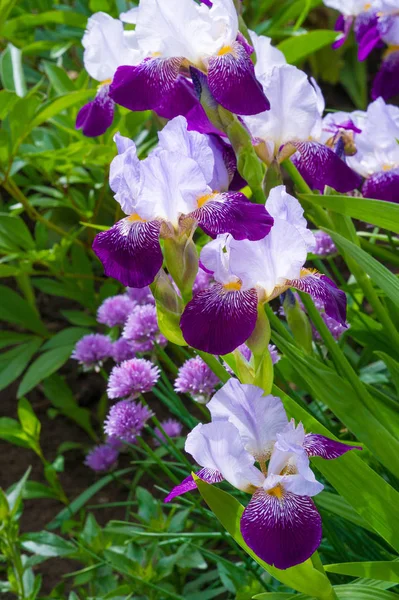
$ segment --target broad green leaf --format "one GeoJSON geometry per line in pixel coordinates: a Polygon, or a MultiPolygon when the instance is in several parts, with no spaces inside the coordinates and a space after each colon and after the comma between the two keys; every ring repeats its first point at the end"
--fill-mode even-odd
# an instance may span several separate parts
{"type": "Polygon", "coordinates": [[[399,204],[384,201],[365,198],[361,198],[352,196],[333,195],[299,194],[299,197],[311,203],[328,209],[334,212],[367,222],[377,226],[399,234],[399,204]]]}
{"type": "Polygon", "coordinates": [[[25,334],[12,331],[0,331],[0,349],[9,346],[20,344],[27,341],[31,340],[35,337],[30,334],[25,334]]]}
{"type": "Polygon", "coordinates": [[[399,280],[395,275],[379,262],[359,247],[340,235],[326,228],[327,233],[331,236],[338,247],[349,255],[362,267],[376,285],[380,287],[383,292],[391,299],[395,306],[399,306],[399,280]]]}
{"type": "Polygon", "coordinates": [[[392,381],[395,386],[399,398],[399,363],[389,355],[383,352],[376,352],[374,353],[383,360],[387,366],[390,372],[392,379],[392,381]]]}
{"type": "Polygon", "coordinates": [[[269,573],[278,580],[289,587],[301,592],[310,594],[321,599],[330,599],[331,585],[329,581],[324,575],[314,568],[310,559],[303,563],[285,570],[280,570],[262,561],[246,544],[240,532],[240,522],[244,507],[234,498],[229,494],[221,490],[215,486],[209,485],[194,475],[197,486],[202,496],[215,515],[237,543],[260,565],[269,573]]]}
{"type": "Polygon", "coordinates": [[[43,350],[48,350],[55,349],[67,346],[72,347],[85,335],[91,333],[91,330],[86,328],[80,327],[67,327],[57,333],[49,340],[43,345],[43,350]]]}
{"type": "Polygon", "coordinates": [[[79,91],[74,91],[58,97],[45,106],[46,107],[36,114],[34,118],[29,125],[29,129],[33,129],[57,115],[61,112],[73,106],[83,104],[88,100],[93,97],[93,90],[83,90],[79,91]]]}
{"type": "MultiPolygon", "coordinates": [[[[262,23],[257,29],[258,33],[263,33],[267,30],[268,34],[278,30],[283,27],[286,23],[291,22],[300,17],[304,9],[304,0],[295,0],[288,3],[282,3],[281,7],[273,17],[270,24],[266,29],[262,28],[262,23]]],[[[323,0],[311,0],[310,4],[310,8],[314,8],[321,4],[323,0]]],[[[262,14],[266,14],[267,9],[266,5],[262,14]]]]}
{"type": "Polygon", "coordinates": [[[370,531],[374,531],[365,520],[361,517],[343,497],[329,492],[323,491],[314,498],[316,505],[353,523],[370,531]]]}
{"type": "Polygon", "coordinates": [[[18,99],[18,96],[12,91],[6,90],[2,90],[0,93],[0,120],[3,120],[11,110],[14,105],[18,99]]]}
{"type": "Polygon", "coordinates": [[[44,379],[60,369],[61,367],[70,357],[73,346],[66,345],[46,351],[37,358],[30,366],[24,376],[19,386],[17,393],[17,397],[19,398],[30,391],[44,379]]]}
{"type": "Polygon", "coordinates": [[[399,562],[393,561],[367,561],[363,562],[353,562],[333,564],[327,565],[324,567],[326,571],[334,573],[356,577],[366,577],[399,583],[399,562]]]}
{"type": "Polygon", "coordinates": [[[53,533],[42,531],[41,532],[24,534],[20,537],[21,545],[25,550],[40,556],[54,557],[67,556],[73,554],[76,550],[75,545],[68,541],[67,541],[53,533]]]}
{"type": "Polygon", "coordinates": [[[288,63],[292,64],[296,64],[300,62],[305,58],[325,46],[332,44],[337,38],[337,33],[330,30],[314,30],[312,31],[301,35],[293,36],[283,41],[277,46],[279,50],[283,52],[288,63]]]}
{"type": "Polygon", "coordinates": [[[42,340],[38,338],[35,338],[24,344],[22,344],[0,355],[0,390],[5,388],[11,383],[18,378],[28,365],[31,359],[41,346],[42,340]]]}
{"type": "Polygon", "coordinates": [[[7,19],[9,14],[14,6],[16,4],[17,0],[2,0],[2,2],[0,8],[0,35],[2,30],[3,26],[7,19]]]}
{"type": "Polygon", "coordinates": [[[97,440],[97,437],[91,425],[91,414],[89,410],[78,405],[71,390],[63,378],[59,375],[54,373],[52,376],[47,378],[43,383],[44,394],[59,411],[67,417],[74,421],[88,433],[92,439],[97,440]]]}
{"type": "MultiPolygon", "coordinates": [[[[312,459],[317,468],[337,491],[375,531],[381,535],[395,550],[399,552],[399,493],[365,463],[356,452],[351,451],[332,461],[316,458],[312,459]]],[[[302,422],[306,431],[323,435],[331,438],[335,438],[324,426],[289,396],[275,386],[272,391],[281,398],[290,417],[302,422]]],[[[346,405],[346,396],[342,394],[342,404],[346,405]]]]}
{"type": "Polygon", "coordinates": [[[97,322],[94,317],[84,312],[75,310],[62,310],[61,313],[70,323],[76,326],[90,327],[97,326],[97,322]]]}
{"type": "MultiPolygon", "coordinates": [[[[357,585],[352,584],[348,585],[333,586],[334,591],[338,600],[397,600],[397,594],[365,585],[357,585]]],[[[300,594],[301,595],[293,595],[286,599],[288,600],[314,600],[314,598],[309,596],[300,594]]],[[[267,600],[270,596],[266,593],[264,594],[256,595],[253,600],[267,600]]]]}
{"type": "Polygon", "coordinates": [[[12,488],[12,490],[7,492],[7,499],[10,510],[12,515],[18,511],[21,501],[23,497],[24,490],[29,476],[30,475],[31,467],[29,467],[23,476],[12,488]]]}
{"type": "Polygon", "coordinates": [[[82,14],[66,11],[57,10],[55,11],[50,11],[37,14],[33,14],[26,13],[20,16],[10,20],[5,24],[1,32],[3,37],[7,39],[11,39],[18,34],[22,34],[28,29],[34,28],[49,24],[50,25],[64,24],[84,29],[88,19],[82,14]]]}
{"type": "Polygon", "coordinates": [[[29,436],[38,441],[40,436],[41,425],[40,421],[37,417],[33,410],[31,405],[26,398],[21,398],[18,403],[18,417],[22,428],[25,433],[29,436]]]}
{"type": "Polygon", "coordinates": [[[51,62],[45,61],[44,64],[44,69],[50,81],[52,86],[57,93],[58,94],[64,94],[70,92],[77,91],[73,82],[69,77],[65,70],[51,62]]]}
{"type": "Polygon", "coordinates": [[[24,97],[27,91],[25,79],[23,71],[22,60],[22,54],[20,50],[12,44],[8,44],[7,48],[3,52],[0,59],[0,71],[2,83],[5,89],[16,93],[17,96],[24,97]]]}
{"type": "Polygon", "coordinates": [[[21,249],[26,250],[35,249],[35,244],[28,228],[23,220],[19,217],[10,216],[9,214],[0,213],[0,248],[19,251],[21,249]]]}
{"type": "Polygon", "coordinates": [[[0,284],[0,296],[1,300],[0,305],[0,320],[19,325],[40,335],[45,336],[48,334],[47,330],[42,322],[28,302],[11,289],[0,284]]]}
{"type": "Polygon", "coordinates": [[[18,421],[14,419],[6,417],[0,417],[0,438],[11,443],[15,445],[30,448],[30,442],[26,434],[22,429],[18,421]]]}

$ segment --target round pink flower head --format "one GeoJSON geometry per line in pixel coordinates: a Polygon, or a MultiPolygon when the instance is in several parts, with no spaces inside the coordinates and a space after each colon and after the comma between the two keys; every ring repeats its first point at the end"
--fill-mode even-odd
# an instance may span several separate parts
{"type": "Polygon", "coordinates": [[[118,364],[126,360],[132,359],[136,356],[136,352],[129,340],[125,339],[126,338],[121,337],[113,343],[112,352],[112,357],[114,361],[118,364]]]}
{"type": "Polygon", "coordinates": [[[328,256],[336,253],[337,249],[332,239],[326,232],[322,231],[316,231],[314,235],[316,240],[316,244],[313,253],[319,256],[328,256]]]}
{"type": "Polygon", "coordinates": [[[119,326],[124,325],[129,315],[132,311],[135,305],[128,295],[117,295],[108,298],[102,303],[97,312],[97,321],[110,327],[119,326]]]}
{"type": "Polygon", "coordinates": [[[112,356],[112,344],[111,340],[108,336],[100,334],[90,334],[81,338],[77,343],[71,357],[81,363],[85,369],[93,368],[97,371],[104,361],[112,356]]]}
{"type": "Polygon", "coordinates": [[[129,340],[132,346],[136,352],[145,353],[153,350],[155,342],[162,346],[166,345],[167,339],[160,333],[155,306],[150,304],[140,306],[136,306],[126,322],[123,332],[123,337],[129,340]]]}
{"type": "Polygon", "coordinates": [[[128,296],[136,305],[155,304],[155,301],[149,286],[146,286],[142,288],[133,288],[127,287],[126,292],[128,296]]]}
{"type": "Polygon", "coordinates": [[[106,444],[100,444],[102,445],[95,446],[87,455],[85,459],[84,464],[90,468],[94,471],[98,472],[102,472],[110,470],[116,463],[118,458],[118,450],[110,445],[106,444]]]}
{"type": "Polygon", "coordinates": [[[198,356],[188,360],[180,367],[174,386],[176,391],[182,393],[187,393],[191,395],[195,401],[206,405],[219,382],[218,378],[201,358],[198,356]]]}
{"type": "MultiPolygon", "coordinates": [[[[166,435],[170,438],[172,438],[180,436],[182,431],[182,424],[178,421],[174,419],[168,419],[161,422],[161,426],[166,435]]],[[[155,428],[154,432],[156,436],[153,443],[157,446],[161,445],[157,438],[164,442],[168,441],[167,440],[159,428],[155,428]]]]}
{"type": "Polygon", "coordinates": [[[107,435],[118,438],[129,444],[135,443],[136,437],[140,435],[146,422],[152,415],[151,411],[144,405],[127,400],[123,400],[112,406],[104,423],[104,430],[107,435]]]}
{"type": "Polygon", "coordinates": [[[160,369],[149,360],[134,358],[127,360],[116,366],[112,370],[109,378],[107,391],[108,395],[111,399],[128,397],[132,399],[143,393],[150,391],[157,382],[160,375],[160,369]]]}

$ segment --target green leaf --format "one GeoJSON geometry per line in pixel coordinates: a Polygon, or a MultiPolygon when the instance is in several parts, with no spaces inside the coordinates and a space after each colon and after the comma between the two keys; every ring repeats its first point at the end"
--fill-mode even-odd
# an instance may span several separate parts
{"type": "Polygon", "coordinates": [[[92,439],[96,441],[97,437],[91,425],[91,414],[89,410],[78,405],[71,390],[62,377],[57,374],[53,374],[52,376],[47,378],[43,383],[44,394],[59,411],[67,417],[77,423],[81,428],[85,430],[92,439]]]}
{"type": "Polygon", "coordinates": [[[34,118],[29,125],[29,129],[31,130],[47,121],[57,115],[61,112],[76,105],[80,105],[85,103],[85,101],[93,97],[93,90],[82,90],[80,91],[74,91],[58,97],[45,106],[46,107],[36,114],[34,118]]]}
{"type": "Polygon", "coordinates": [[[94,317],[85,313],[81,311],[73,310],[60,310],[61,314],[72,324],[78,326],[88,327],[97,326],[97,322],[94,317]]]}
{"type": "Polygon", "coordinates": [[[31,471],[31,467],[29,467],[21,479],[13,486],[11,490],[8,490],[7,495],[7,501],[12,515],[16,514],[19,509],[23,496],[27,481],[31,471]]]}
{"type": "Polygon", "coordinates": [[[14,6],[16,4],[17,0],[2,0],[2,2],[0,8],[0,33],[1,33],[3,26],[7,19],[9,14],[14,6]]]}
{"type": "Polygon", "coordinates": [[[12,331],[0,331],[0,349],[9,346],[20,344],[27,341],[31,340],[35,337],[30,334],[25,334],[12,331]]]}
{"type": "Polygon", "coordinates": [[[25,369],[33,356],[41,346],[42,340],[35,337],[34,339],[0,355],[0,390],[5,388],[16,379],[18,378],[25,369]]]}
{"type": "Polygon", "coordinates": [[[380,227],[399,234],[399,204],[384,201],[365,198],[360,198],[352,196],[333,195],[299,194],[299,197],[315,205],[324,207],[334,212],[367,222],[380,227]]]}
{"type": "Polygon", "coordinates": [[[70,92],[77,91],[73,82],[69,77],[65,70],[51,62],[45,61],[44,64],[44,69],[50,81],[52,86],[57,93],[58,94],[64,94],[70,92]]]}
{"type": "Polygon", "coordinates": [[[24,432],[35,440],[38,441],[40,437],[41,424],[39,420],[36,416],[33,410],[31,405],[27,399],[21,398],[18,403],[18,417],[22,428],[24,432]]]}
{"type": "Polygon", "coordinates": [[[91,330],[86,328],[80,327],[67,327],[57,333],[49,340],[43,345],[43,350],[50,350],[60,348],[67,346],[73,348],[78,341],[84,336],[91,333],[91,330]]]}
{"type": "Polygon", "coordinates": [[[351,256],[358,264],[381,289],[392,301],[397,307],[399,304],[399,280],[394,274],[366,252],[356,245],[337,233],[328,229],[324,229],[333,239],[339,249],[351,256]]]}
{"type": "Polygon", "coordinates": [[[392,379],[393,384],[395,385],[398,396],[399,396],[399,363],[390,356],[383,352],[378,351],[374,353],[382,359],[388,368],[390,372],[392,379]]]}
{"type": "MultiPolygon", "coordinates": [[[[376,588],[371,586],[361,585],[355,585],[345,585],[335,586],[334,588],[339,600],[397,600],[397,594],[376,588]]],[[[298,599],[299,600],[306,600],[304,599],[298,599]]]]}
{"type": "Polygon", "coordinates": [[[0,93],[0,120],[3,120],[7,116],[18,99],[18,96],[12,91],[6,90],[2,90],[0,93]]]}
{"type": "Polygon", "coordinates": [[[337,33],[330,30],[314,30],[312,31],[301,35],[293,36],[283,41],[277,46],[279,50],[283,52],[288,63],[292,64],[296,64],[300,62],[305,58],[323,47],[333,43],[337,38],[337,33]]]}
{"type": "Polygon", "coordinates": [[[303,563],[285,570],[280,570],[267,564],[258,557],[246,544],[240,532],[240,522],[244,507],[234,498],[229,494],[221,490],[215,486],[209,485],[194,475],[197,486],[202,496],[215,515],[237,543],[264,569],[283,584],[300,592],[307,593],[320,599],[330,599],[331,585],[328,579],[320,572],[314,568],[310,559],[303,563]]]}
{"type": "Polygon", "coordinates": [[[22,15],[8,21],[4,26],[1,35],[7,39],[13,39],[17,34],[21,34],[25,32],[29,29],[39,27],[48,24],[52,25],[63,24],[81,28],[83,29],[86,27],[87,19],[85,15],[68,11],[55,10],[57,11],[50,11],[37,14],[30,14],[26,12],[22,15]]]}
{"type": "Polygon", "coordinates": [[[7,48],[3,52],[0,59],[0,73],[3,86],[5,89],[16,93],[17,96],[22,97],[26,95],[27,90],[22,63],[22,52],[12,44],[8,44],[7,48]]]}
{"type": "Polygon", "coordinates": [[[0,248],[4,248],[12,251],[26,250],[31,250],[35,248],[35,244],[28,228],[23,220],[19,217],[11,216],[0,212],[0,248]]]}
{"type": "Polygon", "coordinates": [[[351,522],[360,527],[362,527],[372,532],[374,531],[369,525],[352,507],[343,497],[329,492],[323,491],[314,498],[316,505],[351,522]]]}
{"type": "Polygon", "coordinates": [[[41,355],[30,365],[19,386],[17,393],[17,397],[19,398],[27,393],[43,380],[58,370],[70,357],[73,346],[68,346],[68,345],[52,349],[45,352],[41,355]]]}
{"type": "Polygon", "coordinates": [[[24,534],[20,537],[21,545],[25,550],[40,556],[55,557],[67,556],[73,554],[76,550],[75,546],[71,542],[67,541],[53,533],[42,531],[41,532],[24,534]]]}
{"type": "Polygon", "coordinates": [[[10,288],[0,285],[0,295],[1,299],[0,306],[0,320],[19,325],[42,336],[48,335],[47,330],[36,313],[26,300],[25,300],[10,288]]]}
{"type": "Polygon", "coordinates": [[[334,573],[356,577],[363,577],[399,583],[399,562],[395,561],[372,561],[366,562],[354,562],[333,564],[327,565],[324,567],[326,571],[334,573]]]}
{"type": "Polygon", "coordinates": [[[14,419],[6,417],[2,417],[0,420],[0,438],[11,443],[15,445],[30,448],[30,442],[26,434],[22,429],[19,423],[14,419]]]}

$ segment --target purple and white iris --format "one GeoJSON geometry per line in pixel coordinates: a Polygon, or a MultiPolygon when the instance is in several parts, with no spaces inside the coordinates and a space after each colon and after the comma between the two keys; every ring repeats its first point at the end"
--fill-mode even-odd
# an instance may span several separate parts
{"type": "Polygon", "coordinates": [[[360,185],[361,179],[346,164],[340,155],[332,149],[324,146],[320,141],[322,134],[322,116],[325,106],[324,99],[320,89],[314,80],[310,81],[304,72],[291,65],[283,64],[283,58],[275,54],[276,49],[271,47],[267,38],[258,35],[254,40],[257,53],[256,73],[271,104],[269,111],[243,118],[253,138],[258,154],[268,166],[276,159],[279,161],[290,154],[294,154],[293,161],[310,186],[323,192],[325,185],[330,186],[340,192],[346,192],[352,190],[360,185]]]}
{"type": "Polygon", "coordinates": [[[187,129],[187,120],[183,117],[176,117],[159,134],[159,144],[144,161],[140,161],[137,156],[135,144],[130,140],[117,134],[115,138],[119,155],[111,162],[110,185],[122,209],[128,216],[117,223],[109,230],[98,234],[95,239],[93,249],[103,264],[106,274],[117,279],[125,285],[140,288],[152,283],[163,262],[160,239],[191,235],[197,225],[213,237],[222,233],[229,233],[237,240],[247,239],[258,240],[264,237],[270,230],[273,220],[263,206],[253,204],[241,193],[227,191],[232,175],[224,160],[224,154],[210,137],[187,129]]]}
{"type": "Polygon", "coordinates": [[[270,301],[291,287],[301,290],[322,301],[326,313],[344,325],[346,317],[346,295],[327,277],[303,268],[309,251],[314,248],[315,241],[312,232],[308,229],[301,206],[297,200],[286,192],[284,185],[272,189],[266,204],[268,211],[274,219],[274,224],[269,234],[259,241],[235,240],[231,235],[221,235],[203,248],[200,258],[203,267],[212,272],[216,283],[195,295],[185,308],[180,322],[183,335],[187,343],[193,347],[212,354],[227,354],[245,342],[251,335],[256,325],[258,305],[270,301]]]}
{"type": "MultiPolygon", "coordinates": [[[[322,534],[321,519],[312,500],[324,487],[316,480],[309,463],[309,457],[318,456],[327,459],[334,459],[359,446],[352,446],[315,434],[306,434],[300,422],[297,427],[292,419],[289,423],[281,399],[272,395],[264,396],[262,389],[252,385],[245,385],[231,378],[214,396],[208,405],[213,421],[208,424],[199,424],[187,437],[185,449],[202,468],[195,474],[205,482],[213,484],[225,480],[238,489],[253,496],[241,516],[240,528],[245,542],[262,560],[283,570],[307,560],[320,545],[322,534]]],[[[166,502],[197,487],[190,475],[165,498],[166,502]]]]}
{"type": "Polygon", "coordinates": [[[141,0],[137,8],[121,15],[122,20],[135,24],[135,40],[144,60],[135,66],[120,66],[116,73],[111,86],[110,95],[115,102],[133,111],[153,109],[168,118],[181,114],[185,115],[196,103],[190,76],[190,66],[206,74],[211,93],[219,104],[236,114],[255,114],[269,109],[269,102],[256,78],[250,55],[254,51],[239,31],[237,14],[233,0],[217,0],[199,5],[193,0],[141,0]],[[172,115],[166,112],[177,105],[179,111],[172,115]]]}
{"type": "Polygon", "coordinates": [[[102,11],[94,14],[89,18],[86,31],[82,39],[82,44],[84,48],[84,66],[89,75],[99,83],[95,99],[81,108],[77,116],[76,125],[77,129],[82,129],[85,136],[94,137],[102,134],[111,126],[114,116],[114,102],[111,98],[109,92],[111,82],[118,67],[122,65],[132,65],[140,63],[143,57],[135,41],[135,34],[131,31],[124,31],[123,24],[119,19],[115,19],[102,11]]]}

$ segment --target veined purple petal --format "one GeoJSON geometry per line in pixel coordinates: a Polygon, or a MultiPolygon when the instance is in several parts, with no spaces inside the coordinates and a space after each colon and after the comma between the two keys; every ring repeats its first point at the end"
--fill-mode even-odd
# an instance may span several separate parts
{"type": "Polygon", "coordinates": [[[152,283],[163,262],[163,258],[159,242],[160,223],[156,221],[143,222],[139,221],[132,221],[130,216],[117,222],[110,230],[98,233],[93,243],[93,250],[103,264],[106,275],[116,279],[126,286],[141,288],[152,283]]]}
{"type": "Polygon", "coordinates": [[[317,511],[313,502],[308,496],[301,496],[286,492],[279,488],[275,494],[271,494],[259,489],[253,496],[242,516],[240,526],[241,532],[246,543],[255,553],[259,557],[267,563],[281,569],[286,569],[301,563],[308,559],[316,550],[320,544],[322,535],[321,517],[317,511]]]}
{"type": "Polygon", "coordinates": [[[102,86],[107,90],[100,90],[95,99],[82,107],[78,113],[76,120],[76,129],[82,129],[83,134],[88,137],[95,137],[103,134],[111,126],[114,115],[114,101],[108,96],[108,86],[102,86]]]}
{"type": "Polygon", "coordinates": [[[331,45],[333,49],[337,49],[341,47],[346,41],[350,33],[353,22],[353,17],[347,17],[340,15],[337,20],[334,27],[335,31],[343,32],[341,33],[345,34],[331,45]]]}
{"type": "Polygon", "coordinates": [[[234,239],[239,240],[247,239],[254,241],[262,239],[269,233],[274,221],[263,205],[251,203],[244,194],[237,192],[213,193],[210,198],[199,208],[189,215],[197,220],[202,229],[211,237],[215,237],[219,234],[226,233],[230,233],[234,239]]]}
{"type": "MultiPolygon", "coordinates": [[[[197,489],[197,487],[192,475],[187,476],[180,484],[174,487],[164,500],[164,502],[168,503],[176,497],[197,489]]],[[[206,468],[202,468],[195,475],[204,481],[209,484],[219,483],[224,479],[220,472],[212,469],[206,468]]]]}
{"type": "Polygon", "coordinates": [[[180,67],[183,59],[178,57],[166,59],[158,58],[147,59],[137,66],[122,66],[117,69],[110,87],[110,96],[117,103],[133,111],[138,111],[151,109],[155,110],[159,107],[165,106],[165,102],[171,93],[173,98],[174,89],[177,83],[180,67]]]}
{"type": "Polygon", "coordinates": [[[255,77],[254,66],[244,47],[239,42],[235,42],[230,46],[221,50],[218,56],[211,57],[209,61],[208,78],[210,91],[218,102],[225,108],[236,114],[243,115],[251,115],[260,113],[270,109],[270,104],[265,95],[262,87],[255,77]]]}
{"type": "Polygon", "coordinates": [[[183,336],[187,343],[195,348],[209,353],[222,355],[231,352],[247,340],[255,328],[257,316],[257,295],[254,288],[246,291],[230,290],[220,284],[215,284],[210,288],[200,292],[187,304],[180,321],[183,336]]]}
{"type": "Polygon", "coordinates": [[[322,194],[326,185],[331,187],[341,193],[348,192],[360,186],[362,178],[356,173],[331,149],[317,142],[293,142],[298,151],[291,159],[305,180],[312,189],[319,190],[322,194]]]}
{"type": "Polygon", "coordinates": [[[362,450],[362,446],[357,446],[345,444],[318,434],[306,434],[303,446],[309,457],[316,456],[326,459],[334,459],[339,457],[351,450],[362,450]]]}
{"type": "Polygon", "coordinates": [[[170,120],[177,116],[182,115],[184,116],[196,107],[199,103],[194,91],[192,83],[182,76],[180,74],[177,78],[176,83],[165,96],[161,103],[156,109],[157,114],[162,117],[170,120]]]}
{"type": "Polygon", "coordinates": [[[323,302],[325,313],[337,321],[346,328],[346,307],[347,303],[346,294],[336,286],[334,282],[326,276],[308,271],[307,274],[301,275],[301,279],[286,281],[288,285],[311,295],[313,299],[317,299],[323,302]]]}
{"type": "Polygon", "coordinates": [[[386,171],[382,171],[374,174],[367,178],[362,187],[362,192],[364,197],[399,203],[399,167],[386,171]]]}
{"type": "Polygon", "coordinates": [[[399,94],[399,50],[390,52],[383,61],[379,71],[374,80],[371,95],[372,99],[375,100],[381,96],[386,101],[399,94]]]}

